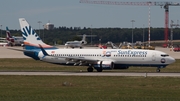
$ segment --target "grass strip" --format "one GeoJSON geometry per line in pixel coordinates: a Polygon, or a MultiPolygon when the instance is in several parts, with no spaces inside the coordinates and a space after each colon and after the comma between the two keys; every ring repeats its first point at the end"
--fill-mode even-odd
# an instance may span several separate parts
{"type": "Polygon", "coordinates": [[[0,76],[0,100],[3,101],[60,101],[96,101],[94,100],[103,101],[117,101],[121,100],[126,101],[178,101],[180,100],[180,82],[179,78],[171,77],[150,77],[146,78],[142,77],[92,77],[70,76],[0,76]]]}

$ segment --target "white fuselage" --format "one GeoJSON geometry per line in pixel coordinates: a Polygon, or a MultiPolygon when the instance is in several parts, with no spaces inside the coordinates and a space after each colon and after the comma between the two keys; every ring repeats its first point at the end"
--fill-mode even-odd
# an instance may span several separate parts
{"type": "Polygon", "coordinates": [[[23,40],[24,42],[23,37],[17,37],[13,36],[15,45],[19,45],[23,44],[23,40]]]}
{"type": "MultiPolygon", "coordinates": [[[[111,61],[115,64],[136,65],[140,66],[143,65],[167,65],[174,62],[175,60],[175,59],[167,55],[166,53],[154,50],[148,50],[130,49],[58,49],[54,50],[46,50],[46,52],[50,55],[48,56],[44,56],[41,50],[38,55],[38,57],[43,61],[45,61],[55,63],[67,63],[68,59],[71,58],[75,59],[76,60],[85,60],[104,61],[111,61]]],[[[68,62],[75,63],[74,61],[70,61],[68,62]]]]}
{"type": "Polygon", "coordinates": [[[9,45],[10,44],[14,46],[22,46],[24,43],[23,37],[19,37],[13,36],[14,37],[10,38],[7,39],[9,45]]]}

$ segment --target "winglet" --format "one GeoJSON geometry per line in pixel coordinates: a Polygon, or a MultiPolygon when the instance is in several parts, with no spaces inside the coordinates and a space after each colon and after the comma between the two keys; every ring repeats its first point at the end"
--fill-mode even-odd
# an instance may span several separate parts
{"type": "Polygon", "coordinates": [[[45,56],[49,56],[49,55],[41,45],[39,44],[40,47],[42,52],[44,55],[45,56]]]}

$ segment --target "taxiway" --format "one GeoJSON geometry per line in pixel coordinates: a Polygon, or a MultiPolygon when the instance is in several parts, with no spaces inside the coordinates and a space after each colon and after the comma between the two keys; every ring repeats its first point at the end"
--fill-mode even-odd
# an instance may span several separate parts
{"type": "Polygon", "coordinates": [[[138,76],[143,77],[154,77],[152,76],[157,77],[180,77],[180,73],[121,73],[115,72],[117,73],[111,72],[100,72],[102,73],[96,72],[91,72],[93,73],[87,72],[0,72],[0,75],[30,75],[45,76],[127,76],[140,77],[138,76]]]}

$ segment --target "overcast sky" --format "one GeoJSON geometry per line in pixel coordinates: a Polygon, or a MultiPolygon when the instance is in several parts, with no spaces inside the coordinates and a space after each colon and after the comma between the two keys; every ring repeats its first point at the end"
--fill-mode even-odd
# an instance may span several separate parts
{"type": "MultiPolygon", "coordinates": [[[[6,26],[8,26],[10,30],[11,29],[20,29],[19,23],[18,19],[23,17],[24,18],[29,22],[34,29],[39,29],[39,26],[38,21],[42,22],[40,27],[43,28],[43,24],[45,24],[49,22],[54,24],[56,28],[57,27],[61,26],[72,27],[79,27],[84,28],[82,27],[103,28],[109,27],[114,28],[131,28],[132,24],[131,20],[135,20],[134,25],[134,27],[141,28],[145,25],[145,27],[148,27],[148,14],[149,10],[148,6],[133,6],[107,5],[93,4],[89,4],[79,3],[79,0],[1,0],[0,5],[0,26],[1,24],[4,31],[6,26]]],[[[165,10],[159,6],[152,6],[151,9],[151,26],[154,27],[164,27],[165,15],[165,10]]],[[[169,21],[173,19],[176,24],[178,19],[179,21],[180,19],[180,6],[174,7],[176,6],[170,6],[169,21]]],[[[110,0],[108,1],[120,1],[124,2],[129,1],[136,1],[141,2],[141,1],[145,2],[150,0],[110,0]]],[[[168,0],[174,2],[179,2],[180,4],[180,0],[168,0]]],[[[152,1],[168,1],[166,0],[151,0],[152,1]]]]}

